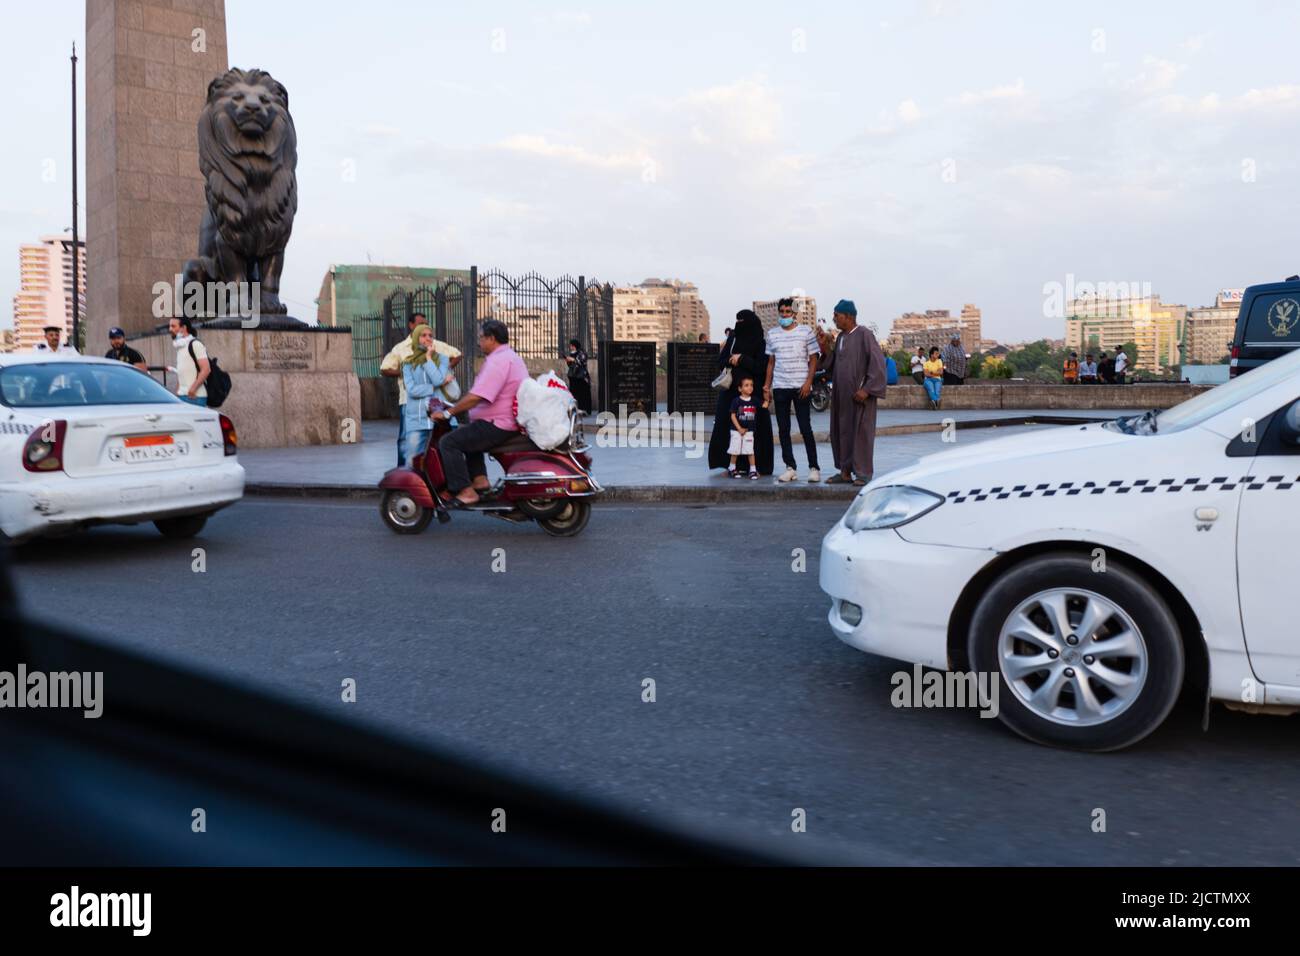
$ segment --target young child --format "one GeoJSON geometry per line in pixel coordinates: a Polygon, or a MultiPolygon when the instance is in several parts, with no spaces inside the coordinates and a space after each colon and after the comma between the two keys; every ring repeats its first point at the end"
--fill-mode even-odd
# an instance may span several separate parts
{"type": "Polygon", "coordinates": [[[745,376],[740,379],[738,396],[731,403],[731,420],[732,426],[728,451],[730,458],[728,473],[733,478],[742,478],[743,474],[736,469],[737,456],[747,456],[749,468],[749,478],[756,481],[759,477],[754,450],[754,438],[753,429],[756,423],[759,404],[753,394],[754,382],[753,377],[745,376]]]}

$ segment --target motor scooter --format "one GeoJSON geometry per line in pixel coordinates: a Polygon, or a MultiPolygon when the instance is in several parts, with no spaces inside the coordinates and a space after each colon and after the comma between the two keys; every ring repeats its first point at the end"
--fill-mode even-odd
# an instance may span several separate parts
{"type": "Polygon", "coordinates": [[[818,412],[824,412],[829,407],[831,399],[831,385],[828,370],[820,369],[815,372],[810,394],[812,409],[818,412]]]}
{"type": "MultiPolygon", "coordinates": [[[[604,490],[591,474],[590,447],[583,438],[581,413],[571,408],[569,439],[553,450],[543,450],[521,432],[486,452],[500,464],[505,474],[490,489],[480,492],[480,501],[470,506],[452,507],[438,447],[439,440],[453,429],[448,422],[436,419],[427,450],[405,466],[389,470],[378,485],[383,492],[380,505],[381,517],[391,530],[402,535],[423,532],[435,515],[440,523],[450,522],[452,510],[475,511],[515,523],[535,521],[550,535],[564,537],[578,535],[588,524],[592,499],[604,490]]],[[[443,409],[440,401],[430,401],[431,414],[443,409]]]]}

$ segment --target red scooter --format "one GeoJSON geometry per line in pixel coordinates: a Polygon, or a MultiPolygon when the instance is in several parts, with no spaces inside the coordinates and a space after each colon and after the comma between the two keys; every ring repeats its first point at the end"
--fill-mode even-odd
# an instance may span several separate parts
{"type": "MultiPolygon", "coordinates": [[[[590,517],[591,499],[604,490],[591,475],[590,447],[583,438],[581,420],[575,407],[570,413],[570,435],[566,442],[554,450],[542,450],[521,432],[487,452],[501,464],[505,474],[491,489],[480,493],[480,502],[459,510],[476,511],[515,523],[535,521],[548,533],[555,536],[575,536],[585,528],[590,517]]],[[[416,456],[409,466],[394,468],[386,473],[378,486],[384,491],[379,512],[390,529],[399,534],[420,534],[435,515],[441,524],[451,520],[450,494],[446,484],[437,442],[452,429],[446,421],[436,420],[427,452],[416,456]]],[[[438,412],[443,406],[435,400],[430,404],[431,412],[438,412]]]]}

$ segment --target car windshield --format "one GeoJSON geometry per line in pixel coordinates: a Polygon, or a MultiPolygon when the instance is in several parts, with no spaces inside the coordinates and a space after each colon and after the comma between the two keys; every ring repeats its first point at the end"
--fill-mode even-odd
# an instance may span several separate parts
{"type": "Polygon", "coordinates": [[[1108,423],[1105,428],[1138,435],[1165,434],[1196,426],[1232,407],[1257,395],[1290,378],[1300,378],[1300,351],[1269,362],[1222,385],[1216,386],[1182,403],[1163,411],[1154,410],[1135,416],[1127,416],[1108,423]]]}
{"type": "Polygon", "coordinates": [[[43,362],[10,366],[0,369],[0,403],[12,408],[45,408],[50,407],[173,403],[180,401],[146,373],[122,363],[103,363],[43,362]]]}

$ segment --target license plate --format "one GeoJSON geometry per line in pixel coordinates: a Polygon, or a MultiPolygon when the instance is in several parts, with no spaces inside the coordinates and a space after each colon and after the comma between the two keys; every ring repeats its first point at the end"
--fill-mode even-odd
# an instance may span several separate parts
{"type": "Polygon", "coordinates": [[[177,456],[177,448],[172,435],[168,434],[127,437],[123,443],[123,460],[128,463],[150,462],[170,459],[177,456]]]}

